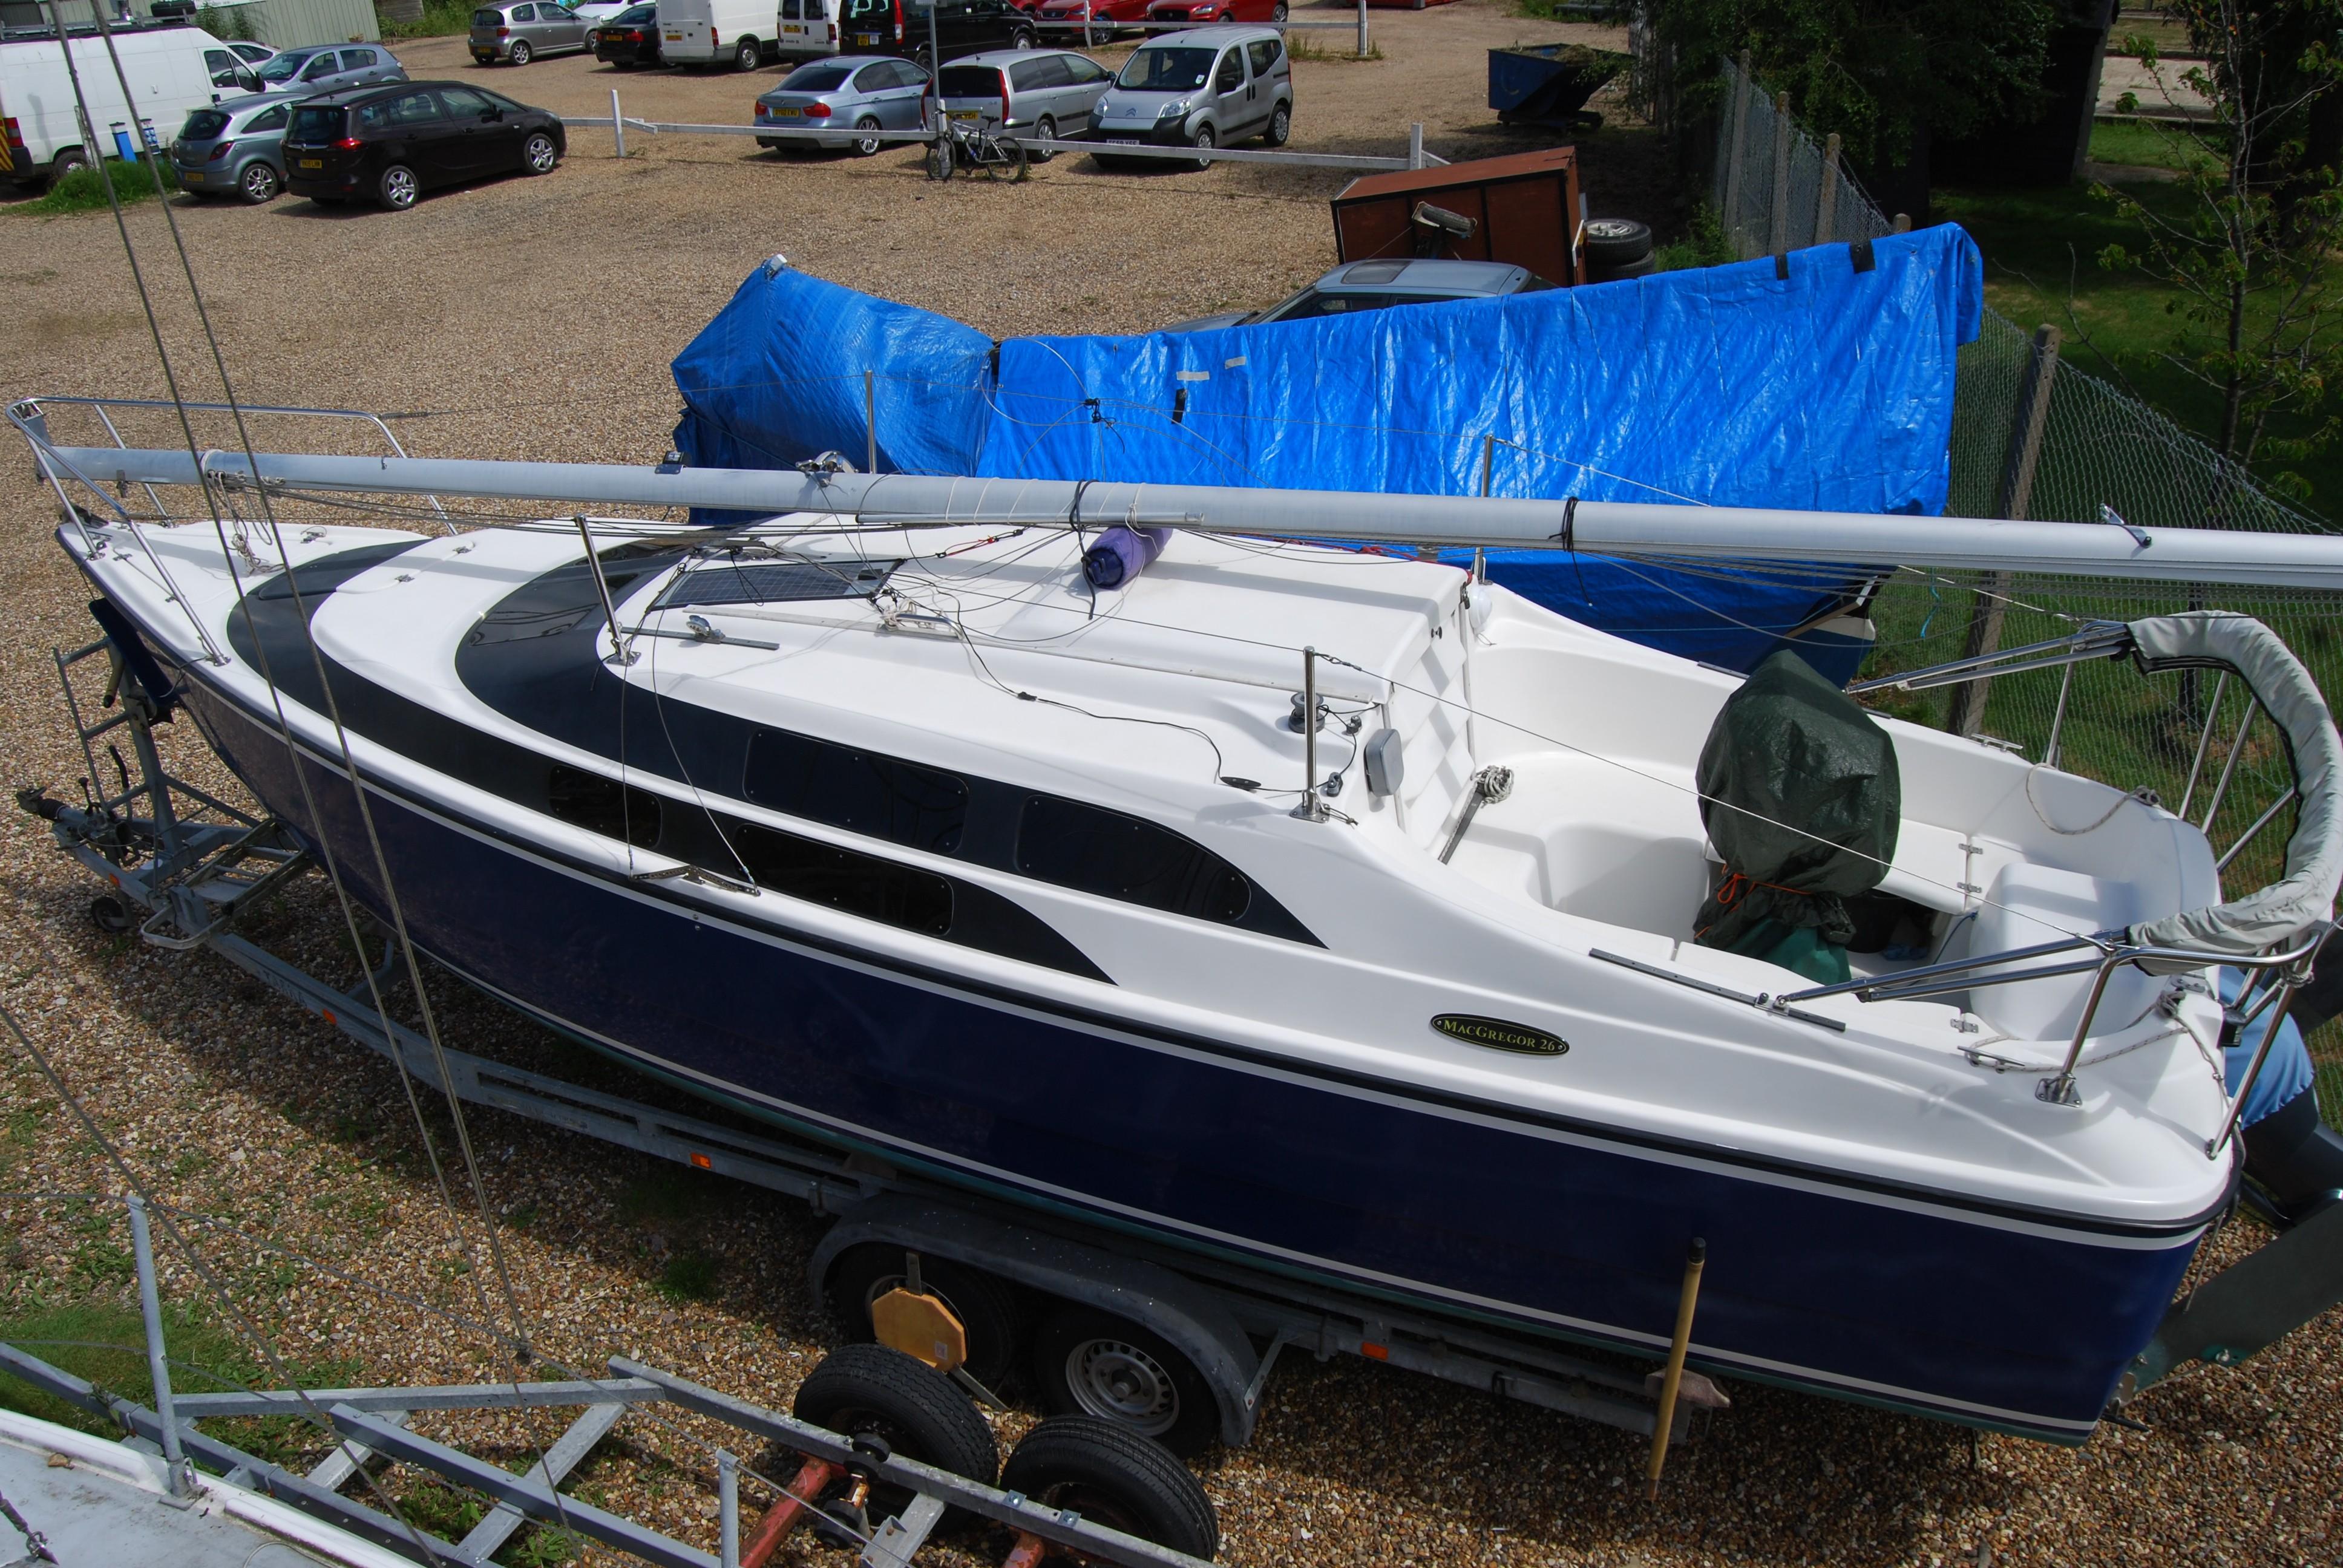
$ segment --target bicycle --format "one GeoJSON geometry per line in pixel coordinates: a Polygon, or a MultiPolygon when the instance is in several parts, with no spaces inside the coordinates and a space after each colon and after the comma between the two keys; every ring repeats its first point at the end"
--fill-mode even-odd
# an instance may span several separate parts
{"type": "Polygon", "coordinates": [[[980,170],[988,179],[1008,178],[1018,183],[1027,180],[1030,171],[1030,156],[1021,141],[994,132],[983,120],[954,118],[946,124],[941,136],[929,148],[927,173],[931,180],[949,181],[955,166],[965,169],[972,178],[980,170]]]}

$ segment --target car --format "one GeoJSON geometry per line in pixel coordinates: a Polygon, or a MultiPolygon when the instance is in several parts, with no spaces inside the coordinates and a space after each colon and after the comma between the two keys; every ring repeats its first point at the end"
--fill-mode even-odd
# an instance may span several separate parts
{"type": "Polygon", "coordinates": [[[285,184],[282,142],[293,106],[309,95],[297,91],[233,98],[190,113],[170,151],[180,187],[194,196],[236,197],[256,205],[266,203],[279,194],[285,184]]]}
{"type": "Polygon", "coordinates": [[[860,53],[894,53],[932,66],[930,55],[940,49],[945,62],[995,49],[1020,50],[1035,48],[1039,35],[1036,23],[1007,0],[934,0],[934,4],[920,4],[919,0],[840,0],[841,45],[860,53]]]}
{"type": "Polygon", "coordinates": [[[1183,321],[1158,329],[1168,332],[1187,332],[1353,314],[1406,305],[1483,298],[1549,289],[1558,286],[1518,266],[1490,262],[1418,258],[1360,260],[1337,266],[1283,301],[1262,310],[1228,312],[1183,321]]]}
{"type": "MultiPolygon", "coordinates": [[[[1103,144],[1215,146],[1257,136],[1272,147],[1283,146],[1290,135],[1292,98],[1290,59],[1282,35],[1272,27],[1220,26],[1180,31],[1152,38],[1128,56],[1098,108],[1091,139],[1103,144]]],[[[1110,152],[1093,155],[1101,166],[1117,162],[1110,152]]]]}
{"type": "Polygon", "coordinates": [[[659,64],[662,58],[656,3],[632,4],[608,16],[592,30],[596,58],[622,69],[659,64]]]}
{"type": "Polygon", "coordinates": [[[779,0],[779,52],[785,58],[800,59],[835,55],[840,48],[837,7],[840,0],[779,0]]]}
{"type": "Polygon", "coordinates": [[[1041,0],[1035,14],[1038,24],[1043,34],[1076,35],[1093,45],[1108,42],[1148,21],[1149,0],[1041,0]]]}
{"type": "MultiPolygon", "coordinates": [[[[896,55],[843,55],[799,65],[777,86],[758,96],[753,110],[759,128],[820,129],[834,127],[842,132],[921,129],[929,75],[921,65],[896,55]]],[[[759,136],[759,145],[769,148],[849,147],[859,156],[873,156],[888,144],[874,138],[843,134],[812,139],[759,136]]]]}
{"type": "Polygon", "coordinates": [[[536,56],[593,49],[590,24],[555,0],[505,0],[474,9],[468,35],[469,50],[477,64],[486,66],[502,60],[521,67],[536,56]]]}
{"type": "Polygon", "coordinates": [[[296,90],[311,95],[367,85],[405,81],[407,75],[399,61],[379,45],[349,45],[331,46],[294,48],[279,51],[255,69],[259,92],[274,93],[296,90]]]}
{"type": "MultiPolygon", "coordinates": [[[[950,62],[938,74],[937,85],[949,117],[989,122],[995,129],[1023,132],[1049,140],[1087,133],[1095,106],[1110,85],[1112,76],[1103,66],[1075,52],[1056,50],[990,52],[950,62]]],[[[1031,156],[1044,161],[1054,154],[1041,151],[1031,156]]]]}
{"type": "Polygon", "coordinates": [[[1287,0],[1152,0],[1146,9],[1146,20],[1160,24],[1285,24],[1289,10],[1287,0]]]}
{"type": "Polygon", "coordinates": [[[348,90],[312,97],[296,106],[284,141],[288,192],[331,206],[353,199],[374,200],[397,212],[410,208],[427,189],[515,170],[537,176],[551,172],[567,151],[561,118],[479,86],[444,80],[348,90]]]}

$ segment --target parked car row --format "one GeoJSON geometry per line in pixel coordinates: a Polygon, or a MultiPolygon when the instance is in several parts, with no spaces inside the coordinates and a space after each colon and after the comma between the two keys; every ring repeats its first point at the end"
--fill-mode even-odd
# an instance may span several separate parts
{"type": "Polygon", "coordinates": [[[921,61],[880,52],[848,54],[802,65],[754,101],[755,122],[759,130],[836,132],[811,137],[759,136],[769,149],[808,145],[873,155],[885,144],[870,133],[921,129],[931,75],[948,117],[1044,140],[1083,138],[1102,145],[1093,156],[1103,165],[1116,160],[1109,146],[1141,145],[1212,147],[1255,136],[1276,147],[1290,136],[1293,101],[1290,60],[1282,35],[1271,27],[1199,27],[1153,39],[1132,53],[1116,73],[1074,51],[1011,47],[952,58],[936,74],[921,61]]]}

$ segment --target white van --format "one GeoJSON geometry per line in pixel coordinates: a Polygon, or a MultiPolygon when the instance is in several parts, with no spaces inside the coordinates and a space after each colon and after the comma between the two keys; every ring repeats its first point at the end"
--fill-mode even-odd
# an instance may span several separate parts
{"type": "Polygon", "coordinates": [[[657,20],[661,32],[661,55],[667,65],[689,65],[729,62],[736,70],[748,71],[778,54],[780,24],[779,0],[658,0],[657,20]]]}
{"type": "MultiPolygon", "coordinates": [[[[105,42],[93,30],[69,28],[73,61],[87,106],[96,146],[85,146],[63,44],[55,36],[0,40],[0,177],[25,183],[46,182],[101,155],[114,156],[119,149],[116,133],[137,136],[105,42]]],[[[257,88],[249,67],[222,42],[196,27],[116,25],[110,31],[145,132],[158,147],[166,146],[189,112],[257,88]]]]}

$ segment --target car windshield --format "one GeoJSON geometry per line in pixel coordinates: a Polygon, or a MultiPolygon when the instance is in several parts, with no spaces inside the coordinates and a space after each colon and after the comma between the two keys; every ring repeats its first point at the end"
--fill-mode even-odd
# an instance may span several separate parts
{"type": "Polygon", "coordinates": [[[1214,50],[1187,47],[1165,48],[1146,47],[1135,52],[1124,65],[1115,82],[1117,85],[1127,90],[1182,91],[1203,86],[1215,57],[1214,50]]]}
{"type": "Polygon", "coordinates": [[[315,145],[337,138],[342,135],[347,111],[339,106],[305,106],[295,108],[287,140],[293,142],[315,145]]]}
{"type": "Polygon", "coordinates": [[[257,75],[262,81],[280,82],[292,80],[315,56],[316,51],[279,53],[257,67],[257,75]]]}
{"type": "Polygon", "coordinates": [[[183,127],[180,140],[191,142],[207,141],[216,136],[228,124],[229,116],[216,110],[200,110],[190,114],[183,127]]]}
{"type": "Polygon", "coordinates": [[[1263,320],[1289,321],[1369,312],[1404,304],[1427,303],[1456,297],[1426,295],[1404,295],[1386,293],[1322,293],[1312,288],[1272,312],[1263,320]]]}
{"type": "Polygon", "coordinates": [[[828,65],[804,65],[789,75],[780,85],[783,89],[797,92],[829,92],[842,86],[851,73],[850,68],[828,65]]]}

